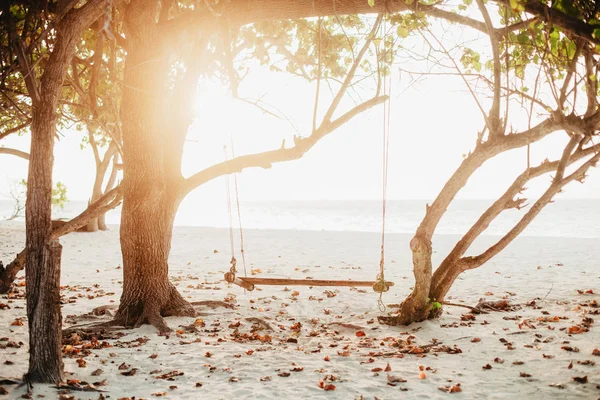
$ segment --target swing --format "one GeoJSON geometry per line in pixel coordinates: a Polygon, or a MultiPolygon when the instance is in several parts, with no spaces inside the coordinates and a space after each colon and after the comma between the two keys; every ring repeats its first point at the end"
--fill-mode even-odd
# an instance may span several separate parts
{"type": "MultiPolygon", "coordinates": [[[[237,261],[235,257],[233,233],[232,210],[229,177],[227,177],[226,186],[229,217],[229,228],[232,259],[230,261],[230,270],[224,274],[224,279],[229,283],[235,284],[249,291],[253,291],[256,286],[283,285],[288,286],[323,286],[370,287],[376,292],[380,294],[380,309],[383,305],[381,298],[382,293],[387,292],[394,283],[384,279],[385,242],[385,230],[387,195],[387,183],[389,151],[389,130],[390,100],[387,99],[387,110],[384,105],[383,132],[383,161],[382,165],[383,173],[382,216],[382,233],[379,272],[374,281],[334,280],[302,279],[247,277],[242,225],[238,191],[237,174],[234,174],[235,195],[240,237],[240,249],[244,270],[244,276],[237,276],[237,261]]],[[[226,145],[224,150],[226,162],[228,159],[228,155],[226,145]]],[[[386,91],[386,77],[383,81],[384,95],[386,91]]],[[[235,157],[232,140],[232,157],[235,157]]]]}
{"type": "MultiPolygon", "coordinates": [[[[224,274],[224,279],[229,283],[235,284],[249,291],[253,291],[256,286],[284,285],[288,286],[325,286],[372,287],[375,292],[380,293],[387,292],[394,283],[384,279],[385,231],[387,196],[387,177],[389,153],[389,119],[390,105],[388,100],[388,110],[384,109],[383,160],[383,183],[382,206],[382,233],[379,272],[375,281],[335,280],[305,279],[246,277],[246,266],[243,235],[238,189],[237,174],[234,174],[235,197],[240,237],[240,250],[244,271],[244,276],[237,276],[237,260],[235,256],[230,182],[228,176],[226,181],[227,201],[229,217],[229,228],[231,251],[230,270],[224,274]]],[[[226,162],[229,158],[226,145],[224,151],[226,162]]],[[[232,157],[235,157],[232,142],[232,157]]]]}

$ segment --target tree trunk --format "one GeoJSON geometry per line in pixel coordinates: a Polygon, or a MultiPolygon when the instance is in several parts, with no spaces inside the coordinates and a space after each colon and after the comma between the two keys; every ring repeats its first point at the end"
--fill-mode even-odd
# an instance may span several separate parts
{"type": "MultiPolygon", "coordinates": [[[[463,271],[459,262],[457,262],[450,265],[446,265],[443,263],[436,270],[432,277],[429,296],[431,300],[440,303],[444,301],[447,294],[457,278],[463,271]]],[[[435,318],[440,316],[443,308],[437,308],[431,311],[429,318],[435,318]]]]}
{"type": "Polygon", "coordinates": [[[172,133],[166,130],[164,110],[169,108],[167,102],[169,67],[167,49],[162,45],[155,21],[156,1],[134,3],[129,9],[125,21],[125,28],[130,45],[125,65],[122,106],[121,110],[123,139],[123,207],[121,217],[120,237],[123,260],[123,292],[114,322],[128,326],[138,326],[144,323],[150,323],[162,333],[170,331],[162,317],[172,315],[194,316],[195,312],[192,306],[182,298],[168,278],[168,259],[171,245],[173,222],[180,201],[179,186],[182,179],[179,165],[166,165],[171,156],[165,149],[172,133]]]}
{"type": "Polygon", "coordinates": [[[115,319],[119,324],[137,327],[144,323],[150,323],[162,333],[170,331],[161,317],[173,315],[195,316],[195,312],[192,306],[182,298],[174,286],[168,280],[168,260],[171,244],[173,222],[178,204],[171,199],[155,189],[151,189],[147,192],[125,193],[121,222],[121,246],[123,258],[124,286],[119,308],[115,319]]]}
{"type": "MultiPolygon", "coordinates": [[[[30,355],[29,370],[25,377],[30,382],[40,382],[55,383],[61,381],[63,375],[60,346],[60,340],[55,347],[54,341],[61,338],[60,329],[60,309],[57,310],[59,291],[60,266],[53,257],[58,248],[51,240],[52,225],[51,220],[51,206],[54,135],[56,120],[56,93],[43,92],[38,105],[34,107],[31,131],[31,144],[26,203],[26,246],[27,256],[26,285],[27,313],[29,325],[30,355]]],[[[54,69],[47,67],[44,77],[48,86],[61,86],[63,76],[59,66],[53,65],[54,69]]]]}
{"type": "Polygon", "coordinates": [[[409,296],[403,301],[398,315],[393,317],[380,317],[380,321],[390,325],[408,325],[414,322],[419,322],[425,320],[428,316],[431,309],[431,303],[429,296],[430,286],[432,275],[432,263],[431,259],[432,253],[432,245],[429,239],[418,234],[410,241],[410,247],[413,254],[413,269],[415,277],[415,287],[409,296]]]}
{"type": "Polygon", "coordinates": [[[57,239],[44,246],[42,253],[43,261],[40,265],[45,265],[45,271],[34,277],[29,266],[26,283],[27,291],[27,297],[28,325],[30,333],[29,351],[30,355],[29,364],[29,369],[24,378],[28,382],[50,382],[57,383],[63,380],[63,364],[61,355],[62,337],[62,332],[59,328],[62,324],[62,318],[60,304],[60,268],[62,247],[57,239]]]}

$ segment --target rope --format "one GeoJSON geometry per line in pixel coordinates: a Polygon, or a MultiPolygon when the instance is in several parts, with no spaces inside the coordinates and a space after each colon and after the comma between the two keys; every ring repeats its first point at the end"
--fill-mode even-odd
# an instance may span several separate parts
{"type": "MultiPolygon", "coordinates": [[[[239,228],[240,240],[240,252],[241,252],[244,271],[244,276],[247,276],[245,255],[244,246],[244,242],[242,224],[240,207],[238,186],[237,175],[235,172],[234,177],[235,196],[237,211],[239,228]]],[[[231,148],[232,158],[235,158],[234,146],[233,142],[233,138],[231,138],[231,148]]]]}
{"type": "MultiPolygon", "coordinates": [[[[232,211],[231,198],[230,181],[229,176],[226,176],[226,183],[227,203],[229,219],[229,231],[231,251],[231,255],[232,257],[230,262],[231,266],[230,268],[230,272],[235,275],[236,271],[236,264],[234,243],[233,230],[233,222],[232,211]]],[[[229,161],[226,144],[223,149],[224,153],[225,161],[229,161]]]]}
{"type": "MultiPolygon", "coordinates": [[[[387,104],[383,109],[383,137],[382,160],[382,224],[381,247],[379,270],[377,278],[378,283],[382,289],[379,293],[378,306],[381,312],[385,312],[385,306],[383,302],[383,294],[385,286],[385,273],[384,269],[385,263],[385,229],[386,221],[387,199],[388,170],[389,160],[389,146],[390,126],[391,102],[388,97],[387,104]]],[[[388,76],[383,79],[383,92],[391,98],[391,71],[388,76]]],[[[385,21],[383,27],[385,34],[385,21]]],[[[384,49],[385,51],[385,42],[384,49]]]]}

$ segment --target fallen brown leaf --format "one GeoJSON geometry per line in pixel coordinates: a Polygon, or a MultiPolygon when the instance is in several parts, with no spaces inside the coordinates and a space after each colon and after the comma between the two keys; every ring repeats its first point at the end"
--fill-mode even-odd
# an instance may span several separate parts
{"type": "Polygon", "coordinates": [[[584,377],[572,377],[572,380],[578,383],[580,383],[584,384],[588,382],[588,377],[586,376],[582,376],[584,377]]]}

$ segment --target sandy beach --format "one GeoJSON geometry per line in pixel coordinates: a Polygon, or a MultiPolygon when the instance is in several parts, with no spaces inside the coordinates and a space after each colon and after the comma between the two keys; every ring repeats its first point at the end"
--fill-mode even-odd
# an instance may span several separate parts
{"type": "MultiPolygon", "coordinates": [[[[174,333],[165,339],[150,326],[124,331],[121,338],[101,340],[91,347],[85,339],[64,349],[67,378],[94,384],[104,393],[73,391],[64,398],[127,398],[219,399],[238,398],[269,399],[305,398],[376,399],[458,397],[468,399],[522,398],[531,399],[561,398],[600,399],[600,350],[599,316],[600,310],[600,239],[522,237],[484,267],[464,274],[454,286],[447,301],[474,306],[481,298],[492,301],[506,299],[518,307],[513,311],[474,315],[465,308],[447,306],[442,318],[405,327],[390,327],[378,324],[378,294],[358,288],[262,287],[249,293],[222,280],[231,256],[227,229],[175,227],[170,263],[170,278],[190,301],[223,301],[231,307],[205,307],[198,318],[166,318],[174,333]]],[[[245,230],[247,275],[270,277],[371,280],[377,275],[380,235],[372,233],[305,231],[245,230]]],[[[75,233],[63,237],[62,274],[64,327],[71,325],[74,316],[88,313],[97,306],[118,305],[122,275],[118,225],[107,232],[75,233]]],[[[28,357],[26,312],[22,286],[16,294],[0,297],[0,377],[19,377],[26,373],[28,357]]],[[[391,234],[387,236],[386,278],[397,284],[382,297],[388,313],[408,294],[413,281],[408,243],[411,235],[391,234]]],[[[0,259],[7,264],[23,246],[25,238],[23,222],[1,222],[0,227],[0,259]]],[[[434,263],[438,263],[459,237],[445,234],[434,238],[434,263]]],[[[34,387],[33,397],[59,398],[57,389],[41,385],[34,387]]],[[[26,389],[3,384],[7,398],[20,398],[26,389]]],[[[488,235],[475,244],[472,254],[497,238],[488,235]]]]}

